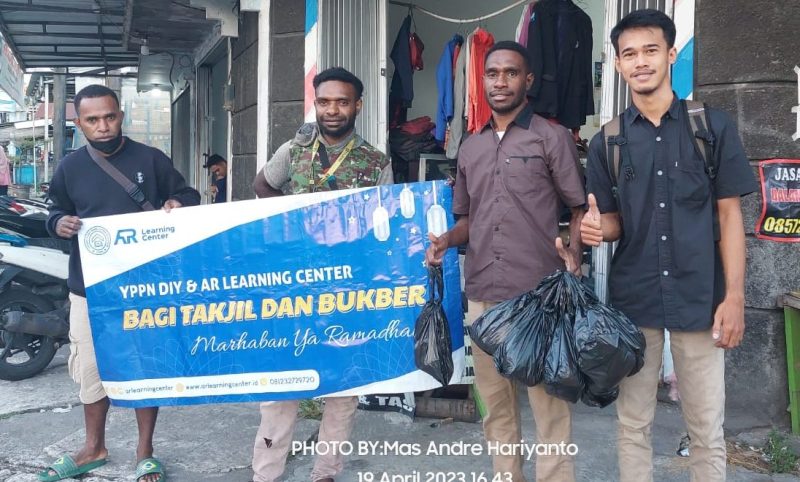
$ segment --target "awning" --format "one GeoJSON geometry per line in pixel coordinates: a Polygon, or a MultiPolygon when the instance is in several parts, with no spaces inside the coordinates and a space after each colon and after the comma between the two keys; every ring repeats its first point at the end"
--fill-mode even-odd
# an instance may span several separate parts
{"type": "Polygon", "coordinates": [[[129,51],[123,43],[126,14],[126,0],[1,0],[0,5],[0,29],[16,55],[23,68],[28,70],[39,67],[97,67],[106,70],[137,65],[138,53],[129,51]]]}
{"type": "Polygon", "coordinates": [[[146,41],[151,52],[191,52],[211,33],[217,20],[207,20],[205,9],[193,5],[190,0],[0,0],[0,30],[23,68],[28,71],[39,68],[74,68],[66,73],[80,72],[85,75],[97,74],[125,67],[138,66],[141,44],[146,41]],[[89,67],[96,68],[91,72],[86,72],[89,67]]]}

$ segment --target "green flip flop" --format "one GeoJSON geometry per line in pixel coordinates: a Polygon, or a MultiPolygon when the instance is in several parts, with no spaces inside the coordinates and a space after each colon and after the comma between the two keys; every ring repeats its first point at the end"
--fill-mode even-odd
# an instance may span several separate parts
{"type": "Polygon", "coordinates": [[[38,474],[38,480],[41,482],[55,482],[61,480],[78,476],[89,472],[107,463],[107,459],[101,459],[81,465],[77,465],[73,458],[69,455],[63,455],[43,471],[38,474]],[[50,471],[56,472],[51,476],[50,471]]]}
{"type": "Polygon", "coordinates": [[[138,462],[135,475],[137,481],[139,481],[143,476],[151,474],[157,474],[161,476],[159,482],[167,482],[167,477],[161,462],[156,459],[151,457],[142,460],[138,462]]]}

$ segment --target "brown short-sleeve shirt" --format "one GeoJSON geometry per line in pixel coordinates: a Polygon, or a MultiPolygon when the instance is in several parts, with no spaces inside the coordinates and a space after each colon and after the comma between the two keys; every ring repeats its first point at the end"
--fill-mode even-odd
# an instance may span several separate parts
{"type": "Polygon", "coordinates": [[[528,105],[509,126],[501,139],[490,124],[464,141],[459,152],[457,177],[454,189],[453,214],[469,216],[469,240],[465,264],[465,291],[469,300],[497,302],[512,298],[535,287],[544,277],[565,266],[555,250],[555,239],[558,234],[558,220],[562,203],[569,207],[582,206],[585,202],[584,182],[579,167],[575,143],[570,133],[562,126],[553,124],[533,113],[528,105]]]}

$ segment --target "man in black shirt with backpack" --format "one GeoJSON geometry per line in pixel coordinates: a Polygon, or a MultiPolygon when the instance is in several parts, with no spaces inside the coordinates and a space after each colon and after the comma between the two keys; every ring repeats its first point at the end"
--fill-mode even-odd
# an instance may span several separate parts
{"type": "MultiPolygon", "coordinates": [[[[123,116],[117,96],[112,90],[100,85],[89,85],[76,94],[74,101],[77,116],[75,123],[87,138],[88,145],[64,158],[54,173],[49,192],[52,202],[47,227],[51,235],[72,240],[68,284],[70,292],[70,342],[69,373],[80,386],[80,399],[84,406],[86,437],[84,446],[77,454],[61,456],[49,467],[39,474],[39,480],[45,482],[71,478],[90,471],[106,463],[105,425],[109,402],[99,377],[91,332],[77,236],[83,218],[138,212],[162,207],[166,211],[183,206],[197,205],[200,201],[199,193],[186,185],[183,177],[173,166],[171,160],[159,150],[134,141],[122,135],[121,127],[123,116]]],[[[136,482],[159,482],[166,479],[162,464],[153,457],[153,435],[158,411],[157,407],[135,409],[139,433],[136,482]]]]}
{"type": "Polygon", "coordinates": [[[586,172],[590,208],[581,225],[582,242],[596,247],[602,241],[619,241],[609,276],[609,303],[624,312],[645,334],[647,345],[644,368],[622,382],[617,403],[620,480],[644,482],[653,480],[651,435],[665,330],[670,330],[671,347],[682,400],[682,408],[691,438],[690,460],[692,481],[723,481],[726,476],[726,452],[723,430],[725,398],[724,373],[724,350],[738,347],[744,332],[745,242],[740,197],[758,189],[735,126],[727,114],[699,103],[680,101],[671,89],[669,71],[676,58],[674,22],[663,13],[655,10],[636,10],[621,20],[610,34],[616,53],[616,67],[630,88],[633,104],[619,117],[609,122],[591,142],[586,172]]]}

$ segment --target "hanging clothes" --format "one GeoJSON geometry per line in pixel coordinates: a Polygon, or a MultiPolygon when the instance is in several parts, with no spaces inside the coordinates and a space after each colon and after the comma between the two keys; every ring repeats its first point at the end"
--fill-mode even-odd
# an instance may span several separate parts
{"type": "Polygon", "coordinates": [[[413,68],[411,60],[411,51],[410,46],[412,17],[408,15],[403,22],[394,43],[390,56],[394,64],[395,69],[392,79],[389,96],[389,104],[390,126],[394,127],[406,121],[407,115],[407,109],[411,107],[414,96],[413,81],[413,68]]]}
{"type": "Polygon", "coordinates": [[[446,145],[446,157],[449,159],[456,159],[458,155],[458,151],[463,137],[465,125],[465,94],[466,68],[468,52],[465,44],[459,51],[456,60],[455,67],[453,88],[454,94],[454,106],[453,115],[450,126],[449,136],[446,145]]]}
{"type": "Polygon", "coordinates": [[[446,44],[438,65],[436,73],[436,77],[438,92],[435,137],[439,142],[444,142],[446,135],[448,125],[454,114],[454,90],[453,67],[453,58],[457,47],[464,41],[461,35],[455,34],[450,41],[446,44]]]}
{"type": "Polygon", "coordinates": [[[464,112],[463,116],[466,124],[468,124],[469,118],[469,109],[470,99],[469,95],[470,91],[470,80],[469,76],[471,61],[471,47],[476,30],[469,34],[464,45],[465,62],[464,93],[464,112]]]}
{"type": "Polygon", "coordinates": [[[528,31],[533,13],[533,9],[536,2],[534,1],[524,7],[522,14],[515,33],[515,38],[517,42],[524,46],[527,46],[528,38],[528,31]]]}
{"type": "Polygon", "coordinates": [[[540,0],[534,5],[533,14],[528,31],[528,44],[534,77],[534,82],[529,92],[535,112],[546,117],[557,118],[560,123],[570,129],[578,128],[585,124],[587,115],[594,115],[592,59],[592,29],[591,18],[570,0],[540,0]]]}
{"type": "Polygon", "coordinates": [[[463,43],[463,38],[462,36],[462,41],[461,43],[456,45],[454,49],[453,54],[452,63],[453,77],[455,77],[455,74],[457,59],[461,51],[461,50],[463,43]]]}
{"type": "Polygon", "coordinates": [[[483,88],[483,78],[485,63],[485,55],[494,43],[494,38],[492,34],[485,30],[478,28],[473,35],[472,44],[470,47],[470,64],[468,72],[469,80],[469,103],[467,104],[468,116],[468,130],[472,133],[476,132],[485,126],[491,117],[491,109],[486,98],[483,88]]]}

